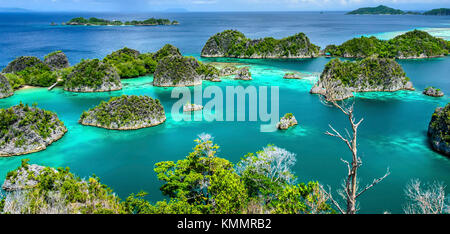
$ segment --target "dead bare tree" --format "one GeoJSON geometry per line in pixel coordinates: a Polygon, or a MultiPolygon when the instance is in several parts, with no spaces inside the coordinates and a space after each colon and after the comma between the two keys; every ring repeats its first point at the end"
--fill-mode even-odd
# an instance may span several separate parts
{"type": "Polygon", "coordinates": [[[338,138],[344,142],[352,153],[352,159],[350,162],[341,158],[341,161],[347,164],[348,172],[343,185],[343,189],[340,193],[346,203],[346,209],[342,208],[336,200],[331,196],[331,188],[326,191],[321,187],[327,195],[329,199],[341,214],[354,214],[358,211],[357,204],[357,200],[361,195],[386,178],[390,174],[389,167],[386,173],[381,177],[373,180],[373,182],[367,185],[363,189],[359,189],[358,182],[358,169],[362,166],[362,161],[358,154],[358,149],[357,138],[358,128],[363,121],[363,118],[357,121],[354,116],[354,102],[348,106],[344,104],[340,105],[335,101],[327,101],[321,98],[322,102],[328,105],[330,103],[337,108],[347,116],[352,128],[352,134],[346,129],[346,136],[344,136],[330,124],[331,131],[328,131],[324,134],[338,138]]]}
{"type": "Polygon", "coordinates": [[[450,204],[446,204],[445,186],[441,183],[435,181],[431,184],[425,185],[425,189],[421,188],[422,183],[419,179],[414,179],[406,186],[405,191],[406,196],[409,201],[404,210],[406,214],[441,214],[450,213],[450,204]]]}

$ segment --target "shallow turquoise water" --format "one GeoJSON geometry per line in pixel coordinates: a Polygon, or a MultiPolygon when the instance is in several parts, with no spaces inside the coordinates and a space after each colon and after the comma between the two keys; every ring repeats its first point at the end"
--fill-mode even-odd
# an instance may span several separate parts
{"type": "MultiPolygon", "coordinates": [[[[184,158],[194,145],[193,139],[202,132],[211,133],[221,147],[219,155],[235,163],[248,152],[254,152],[269,144],[275,144],[297,154],[296,174],[300,181],[313,180],[338,188],[347,168],[339,159],[351,157],[345,145],[334,138],[323,135],[331,122],[337,129],[348,128],[345,116],[335,109],[322,105],[317,96],[308,93],[328,58],[291,60],[260,60],[204,59],[210,61],[244,62],[251,66],[254,81],[241,81],[225,80],[219,83],[204,82],[203,87],[216,84],[223,89],[226,85],[261,86],[274,85],[280,87],[280,115],[292,111],[301,125],[284,132],[260,133],[260,122],[174,122],[169,112],[176,99],[170,99],[171,89],[151,86],[152,76],[123,80],[124,90],[106,93],[70,93],[57,88],[52,91],[42,88],[22,90],[9,98],[0,100],[0,107],[5,108],[22,102],[31,104],[36,101],[39,107],[55,111],[70,130],[63,138],[44,151],[24,156],[0,159],[0,178],[4,178],[7,172],[17,167],[23,158],[30,158],[31,162],[55,167],[68,166],[78,175],[85,177],[95,173],[122,197],[141,190],[149,191],[151,200],[163,199],[152,166],[157,162],[165,160],[176,160],[184,158]],[[114,131],[80,125],[76,122],[82,112],[113,96],[123,94],[148,95],[161,100],[168,116],[166,123],[155,127],[131,131],[114,131]],[[299,71],[311,75],[303,80],[286,80],[282,78],[286,71],[299,71]]],[[[438,180],[450,185],[450,160],[432,151],[427,143],[426,132],[431,115],[436,107],[445,105],[450,97],[436,98],[424,96],[419,92],[430,84],[443,88],[443,92],[450,93],[448,77],[450,57],[436,59],[399,61],[419,91],[402,91],[391,93],[370,93],[358,94],[355,105],[357,116],[365,117],[359,133],[360,152],[364,163],[360,173],[362,183],[371,182],[374,177],[382,175],[388,166],[392,174],[373,190],[361,197],[361,212],[379,213],[387,210],[396,213],[402,212],[404,186],[411,178],[419,178],[425,181],[438,180]]]]}

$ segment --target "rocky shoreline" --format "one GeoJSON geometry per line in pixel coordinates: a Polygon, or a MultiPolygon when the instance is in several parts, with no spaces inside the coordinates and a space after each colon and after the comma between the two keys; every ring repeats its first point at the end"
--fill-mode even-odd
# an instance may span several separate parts
{"type": "Polygon", "coordinates": [[[446,156],[450,156],[450,102],[445,107],[437,108],[432,116],[428,129],[428,133],[429,141],[433,149],[438,152],[446,156]]]}

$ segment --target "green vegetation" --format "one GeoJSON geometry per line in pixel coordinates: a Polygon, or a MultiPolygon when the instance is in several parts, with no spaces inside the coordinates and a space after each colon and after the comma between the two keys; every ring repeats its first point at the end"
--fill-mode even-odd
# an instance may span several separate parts
{"type": "Polygon", "coordinates": [[[376,7],[370,7],[360,8],[356,10],[346,13],[349,14],[389,14],[394,15],[401,14],[405,14],[405,12],[401,10],[391,8],[383,5],[380,5],[376,7]]]}
{"type": "Polygon", "coordinates": [[[303,33],[299,33],[292,36],[281,39],[275,39],[271,37],[267,37],[262,39],[254,40],[245,37],[244,33],[234,30],[226,30],[211,37],[207,42],[202,51],[202,56],[228,57],[251,58],[266,58],[289,57],[314,57],[318,55],[320,48],[310,42],[307,36],[303,33]]]}
{"type": "Polygon", "coordinates": [[[362,58],[377,55],[380,57],[397,58],[417,58],[422,56],[426,57],[443,56],[448,55],[450,48],[450,42],[430,35],[426,32],[418,30],[414,30],[386,41],[378,39],[375,37],[368,37],[354,38],[345,42],[341,46],[330,45],[325,48],[325,53],[329,53],[334,56],[349,57],[355,57],[362,58]]]}
{"type": "Polygon", "coordinates": [[[18,210],[3,210],[3,212],[30,213],[103,213],[158,214],[210,214],[273,213],[291,214],[312,213],[334,213],[320,189],[318,182],[295,183],[296,179],[292,172],[292,168],[295,163],[295,155],[283,149],[270,145],[258,152],[248,154],[235,166],[226,159],[217,157],[219,146],[213,143],[212,138],[206,134],[202,134],[196,141],[196,145],[186,158],[176,161],[168,161],[156,163],[154,169],[159,180],[163,182],[160,189],[163,194],[168,196],[168,200],[159,201],[153,204],[143,198],[148,194],[144,192],[132,194],[122,202],[113,194],[111,189],[100,183],[99,178],[94,175],[87,180],[83,180],[70,173],[69,169],[42,167],[35,165],[30,165],[26,159],[18,169],[7,174],[7,180],[13,185],[25,185],[24,180],[36,182],[34,186],[23,187],[25,194],[18,193],[19,197],[14,197],[14,191],[5,194],[20,201],[25,201],[18,210]]]}
{"type": "Polygon", "coordinates": [[[106,26],[106,25],[110,26],[110,25],[114,26],[129,25],[143,26],[152,25],[165,25],[180,24],[178,23],[180,22],[176,21],[171,22],[170,20],[166,19],[160,19],[150,18],[146,20],[140,21],[135,20],[123,22],[115,20],[113,21],[92,17],[88,19],[82,17],[78,17],[72,19],[66,23],[64,24],[69,25],[101,25],[106,26]]]}
{"type": "Polygon", "coordinates": [[[86,125],[92,125],[112,129],[133,129],[152,126],[163,122],[165,118],[164,108],[158,99],[153,99],[147,96],[123,95],[119,97],[113,97],[107,102],[102,101],[99,105],[86,112],[83,112],[80,118],[79,122],[86,125]]]}
{"type": "Polygon", "coordinates": [[[5,146],[9,144],[14,144],[15,147],[21,147],[27,144],[33,145],[38,143],[38,139],[33,138],[34,133],[42,139],[48,139],[56,129],[65,129],[63,122],[58,119],[55,113],[37,108],[35,103],[32,107],[19,103],[21,104],[5,109],[0,109],[0,148],[1,154],[7,155],[13,152],[3,152],[5,146]]]}
{"type": "Polygon", "coordinates": [[[48,167],[42,167],[32,168],[38,170],[31,170],[32,165],[28,165],[28,160],[23,160],[21,166],[14,171],[8,173],[7,179],[15,184],[19,174],[26,175],[28,180],[36,181],[37,183],[26,190],[21,194],[23,201],[14,205],[15,210],[9,210],[6,212],[16,213],[43,214],[53,213],[88,214],[111,214],[124,213],[123,207],[120,202],[120,199],[105,185],[101,183],[99,178],[94,175],[86,180],[78,177],[71,173],[69,168],[61,168],[55,169],[48,167]]]}
{"type": "Polygon", "coordinates": [[[448,8],[441,8],[437,9],[433,9],[429,11],[424,12],[423,15],[450,15],[450,9],[448,8]]]}
{"type": "Polygon", "coordinates": [[[72,72],[68,75],[65,84],[65,89],[75,89],[81,87],[86,87],[95,89],[102,86],[106,82],[108,82],[116,85],[120,85],[120,79],[115,79],[116,71],[110,64],[104,63],[97,59],[90,60],[83,60],[73,68],[72,72]]]}
{"type": "Polygon", "coordinates": [[[170,44],[167,44],[165,45],[153,55],[153,59],[158,62],[162,59],[168,56],[176,55],[177,56],[182,56],[182,55],[178,48],[170,44]]]}
{"type": "Polygon", "coordinates": [[[132,78],[154,73],[157,63],[153,58],[153,54],[150,53],[142,54],[138,51],[125,47],[106,56],[103,60],[103,62],[108,63],[114,66],[117,70],[121,78],[132,78]]]}
{"type": "MultiPolygon", "coordinates": [[[[446,146],[435,147],[437,148],[446,148],[447,154],[449,154],[450,152],[450,103],[449,103],[443,108],[439,108],[433,113],[431,121],[429,127],[429,135],[432,136],[433,140],[435,140],[446,146]]],[[[444,153],[444,150],[440,150],[438,149],[438,151],[443,151],[444,153]]]]}
{"type": "MultiPolygon", "coordinates": [[[[329,76],[330,79],[335,80],[340,80],[345,87],[354,87],[359,85],[380,86],[386,86],[391,85],[387,80],[393,77],[400,78],[405,77],[406,75],[401,66],[392,59],[379,59],[375,57],[370,57],[362,60],[353,62],[349,61],[342,61],[338,59],[334,59],[327,63],[321,76],[329,76]],[[363,77],[366,82],[360,82],[363,77]]],[[[410,80],[406,78],[402,81],[405,83],[410,80]]]]}
{"type": "Polygon", "coordinates": [[[206,77],[220,76],[220,71],[214,66],[210,64],[206,64],[199,61],[197,61],[199,65],[196,70],[199,75],[203,75],[206,77]]]}

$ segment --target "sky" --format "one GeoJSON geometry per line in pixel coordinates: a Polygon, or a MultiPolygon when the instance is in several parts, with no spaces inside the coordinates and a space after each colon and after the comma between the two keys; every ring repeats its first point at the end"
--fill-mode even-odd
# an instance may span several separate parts
{"type": "Polygon", "coordinates": [[[443,7],[450,8],[450,0],[0,0],[0,4],[1,8],[22,8],[35,11],[67,11],[118,12],[122,11],[133,12],[172,11],[181,11],[179,10],[196,11],[339,11],[352,10],[360,7],[377,6],[381,4],[398,9],[405,10],[426,10],[443,7]]]}

